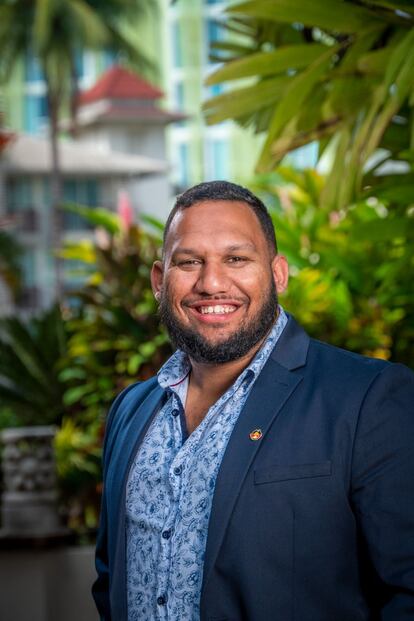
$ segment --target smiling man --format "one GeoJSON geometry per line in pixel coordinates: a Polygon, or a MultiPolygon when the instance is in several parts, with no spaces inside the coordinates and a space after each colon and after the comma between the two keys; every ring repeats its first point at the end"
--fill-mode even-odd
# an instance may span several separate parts
{"type": "Polygon", "coordinates": [[[287,287],[287,261],[278,251],[272,222],[263,203],[247,189],[227,182],[210,182],[193,187],[178,198],[166,225],[162,260],[153,265],[152,283],[162,319],[177,350],[153,379],[128,387],[115,401],[108,418],[104,455],[104,491],[96,561],[98,576],[93,592],[102,619],[117,621],[348,621],[407,621],[414,618],[414,451],[414,375],[403,366],[365,358],[310,339],[278,303],[278,294],[287,287]]]}

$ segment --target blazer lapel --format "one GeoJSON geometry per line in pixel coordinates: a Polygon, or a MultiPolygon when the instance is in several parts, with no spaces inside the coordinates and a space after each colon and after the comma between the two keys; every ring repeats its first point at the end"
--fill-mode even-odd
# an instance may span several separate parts
{"type": "Polygon", "coordinates": [[[138,407],[131,403],[125,403],[125,411],[116,413],[120,416],[127,415],[119,435],[116,439],[116,445],[117,449],[112,456],[110,469],[108,471],[108,481],[107,486],[111,493],[107,500],[108,506],[108,524],[113,526],[113,530],[108,538],[109,554],[113,561],[111,592],[113,594],[112,604],[116,609],[115,619],[126,619],[126,612],[127,606],[125,581],[126,577],[125,544],[125,507],[126,481],[132,462],[145,433],[165,394],[158,384],[138,407]]]}
{"type": "Polygon", "coordinates": [[[249,435],[252,430],[260,429],[264,436],[295,389],[302,379],[302,375],[290,371],[305,365],[309,338],[291,317],[268,361],[257,379],[235,426],[224,455],[217,479],[210,519],[204,566],[203,585],[204,590],[224,537],[228,523],[245,477],[262,443],[252,441],[249,435]]]}
{"type": "Polygon", "coordinates": [[[144,433],[165,392],[157,385],[149,394],[139,406],[129,403],[127,399],[121,405],[117,415],[121,418],[126,415],[119,433],[114,442],[116,449],[111,457],[110,470],[108,470],[108,489],[111,489],[112,497],[110,500],[112,508],[115,514],[112,516],[116,521],[116,515],[120,509],[121,504],[125,490],[125,486],[126,480],[132,460],[143,437],[144,433]]]}

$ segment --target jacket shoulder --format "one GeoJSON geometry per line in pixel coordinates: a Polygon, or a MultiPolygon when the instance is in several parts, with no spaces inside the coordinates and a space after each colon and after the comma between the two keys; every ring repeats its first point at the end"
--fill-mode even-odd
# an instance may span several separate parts
{"type": "Polygon", "coordinates": [[[162,391],[155,376],[148,380],[134,383],[122,390],[115,399],[108,413],[105,430],[104,449],[104,460],[106,455],[110,451],[114,441],[119,431],[124,425],[128,419],[139,407],[152,391],[158,389],[162,391]]]}
{"type": "Polygon", "coordinates": [[[316,354],[328,360],[335,360],[345,365],[360,366],[364,368],[380,372],[386,367],[394,364],[385,360],[364,355],[344,349],[310,337],[310,345],[316,354]]]}
{"type": "Polygon", "coordinates": [[[413,371],[404,365],[351,352],[311,338],[310,343],[308,361],[313,362],[313,367],[317,372],[321,373],[325,372],[330,377],[338,376],[344,385],[354,386],[358,384],[367,388],[378,381],[383,382],[398,380],[412,382],[414,377],[413,371]]]}

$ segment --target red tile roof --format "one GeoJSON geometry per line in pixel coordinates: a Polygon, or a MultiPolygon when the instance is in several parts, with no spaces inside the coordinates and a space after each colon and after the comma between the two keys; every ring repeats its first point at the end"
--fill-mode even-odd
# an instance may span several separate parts
{"type": "Polygon", "coordinates": [[[8,144],[12,142],[15,138],[15,134],[11,132],[1,129],[0,130],[0,152],[6,148],[8,144]]]}
{"type": "Polygon", "coordinates": [[[113,65],[100,78],[93,87],[80,94],[79,101],[80,104],[86,104],[105,99],[146,99],[153,100],[158,99],[163,96],[163,92],[136,74],[118,65],[113,65]]]}

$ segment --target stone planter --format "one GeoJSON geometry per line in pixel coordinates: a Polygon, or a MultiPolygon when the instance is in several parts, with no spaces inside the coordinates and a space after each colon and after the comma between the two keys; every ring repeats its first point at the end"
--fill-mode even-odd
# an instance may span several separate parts
{"type": "Polygon", "coordinates": [[[11,428],[3,430],[0,435],[3,446],[2,465],[4,492],[2,497],[1,518],[2,527],[0,533],[0,538],[39,538],[44,539],[64,536],[68,532],[61,527],[57,509],[56,472],[53,445],[53,440],[55,433],[55,428],[50,426],[11,428]]]}

